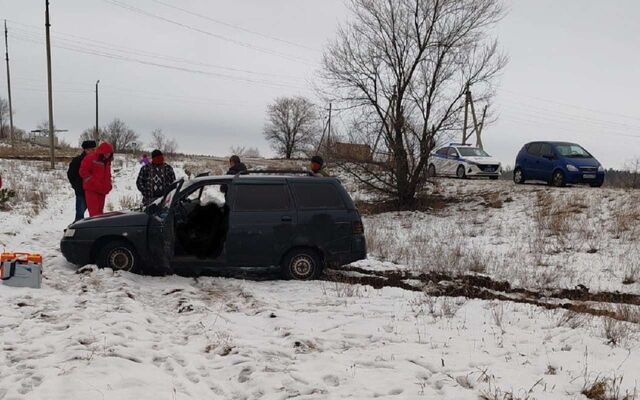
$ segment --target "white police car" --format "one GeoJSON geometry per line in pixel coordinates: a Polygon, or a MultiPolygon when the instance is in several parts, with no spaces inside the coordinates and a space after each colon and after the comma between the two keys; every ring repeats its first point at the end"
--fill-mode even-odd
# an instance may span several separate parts
{"type": "Polygon", "coordinates": [[[491,179],[498,179],[501,172],[501,163],[487,153],[482,149],[468,145],[453,143],[439,148],[430,154],[427,173],[429,177],[442,176],[455,176],[459,178],[474,177],[488,177],[491,179]]]}

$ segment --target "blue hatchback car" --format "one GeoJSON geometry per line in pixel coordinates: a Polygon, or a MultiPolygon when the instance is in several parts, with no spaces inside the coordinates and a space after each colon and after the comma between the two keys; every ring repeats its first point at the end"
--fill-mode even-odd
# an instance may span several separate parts
{"type": "Polygon", "coordinates": [[[560,187],[566,184],[588,184],[593,187],[601,187],[604,181],[605,172],[603,167],[591,154],[578,144],[565,142],[532,142],[524,145],[517,157],[515,165],[513,178],[515,183],[521,184],[528,180],[538,180],[545,181],[552,185],[560,187]]]}

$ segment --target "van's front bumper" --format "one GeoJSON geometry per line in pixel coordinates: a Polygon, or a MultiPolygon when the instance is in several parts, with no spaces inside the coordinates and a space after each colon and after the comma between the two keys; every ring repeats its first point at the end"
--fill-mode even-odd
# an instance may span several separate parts
{"type": "Polygon", "coordinates": [[[62,254],[70,263],[81,266],[91,263],[91,248],[93,241],[89,240],[88,241],[78,240],[71,238],[66,238],[66,237],[61,240],[60,247],[62,254]]]}

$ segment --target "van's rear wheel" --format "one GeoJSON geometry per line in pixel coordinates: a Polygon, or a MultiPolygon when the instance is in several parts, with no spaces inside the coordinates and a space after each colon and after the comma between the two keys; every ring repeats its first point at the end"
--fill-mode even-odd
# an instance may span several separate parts
{"type": "Polygon", "coordinates": [[[96,264],[101,268],[110,268],[114,270],[132,272],[136,272],[140,270],[139,261],[134,248],[128,243],[117,241],[112,241],[103,246],[100,250],[96,259],[96,264]]]}
{"type": "Polygon", "coordinates": [[[457,167],[456,174],[457,178],[461,179],[465,179],[466,178],[466,174],[465,167],[461,165],[457,167]]]}
{"type": "Polygon", "coordinates": [[[320,258],[316,252],[310,249],[301,248],[290,251],[285,257],[281,266],[283,275],[286,279],[301,280],[312,280],[317,278],[320,274],[322,270],[322,263],[320,258]]]}

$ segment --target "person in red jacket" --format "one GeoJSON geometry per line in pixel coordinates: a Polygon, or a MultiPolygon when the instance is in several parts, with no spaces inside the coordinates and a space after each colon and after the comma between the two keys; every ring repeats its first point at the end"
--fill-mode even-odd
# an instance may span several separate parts
{"type": "Polygon", "coordinates": [[[79,174],[83,181],[83,186],[88,210],[91,217],[103,214],[106,195],[112,190],[111,166],[111,162],[113,158],[113,148],[111,144],[104,142],[98,146],[96,151],[84,157],[80,167],[79,174]]]}

